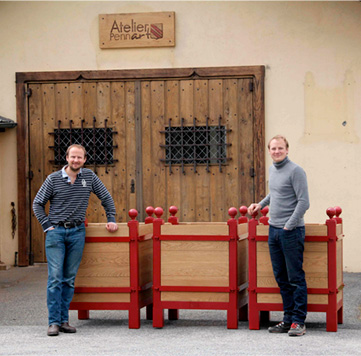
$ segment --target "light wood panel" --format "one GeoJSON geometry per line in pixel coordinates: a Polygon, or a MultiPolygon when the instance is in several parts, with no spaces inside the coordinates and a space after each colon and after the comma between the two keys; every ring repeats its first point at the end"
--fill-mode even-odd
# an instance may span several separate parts
{"type": "Polygon", "coordinates": [[[229,285],[229,261],[228,242],[207,242],[205,243],[193,241],[162,241],[161,246],[161,285],[186,286],[225,286],[229,285]]]}
{"type": "Polygon", "coordinates": [[[72,301],[73,303],[80,302],[88,302],[107,303],[105,302],[112,303],[129,303],[130,301],[130,294],[128,293],[75,293],[73,298],[72,301]]]}
{"type": "Polygon", "coordinates": [[[173,301],[196,302],[229,302],[229,293],[220,293],[198,292],[161,292],[161,301],[173,301]]]}

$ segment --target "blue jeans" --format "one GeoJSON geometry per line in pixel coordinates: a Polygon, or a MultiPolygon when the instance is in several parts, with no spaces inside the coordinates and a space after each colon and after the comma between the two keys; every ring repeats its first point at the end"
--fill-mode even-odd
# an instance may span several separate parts
{"type": "Polygon", "coordinates": [[[303,270],[303,259],[305,235],[305,227],[298,227],[292,230],[285,230],[281,228],[276,228],[270,225],[268,242],[274,275],[280,289],[283,302],[284,314],[283,322],[288,323],[298,323],[303,324],[306,318],[307,312],[307,287],[305,278],[305,274],[303,270]]]}
{"type": "Polygon", "coordinates": [[[65,322],[69,322],[69,306],[74,294],[74,282],[81,260],[85,242],[85,227],[83,223],[82,225],[68,229],[59,226],[54,229],[47,232],[45,246],[48,265],[47,300],[49,325],[53,324],[60,325],[65,322]]]}

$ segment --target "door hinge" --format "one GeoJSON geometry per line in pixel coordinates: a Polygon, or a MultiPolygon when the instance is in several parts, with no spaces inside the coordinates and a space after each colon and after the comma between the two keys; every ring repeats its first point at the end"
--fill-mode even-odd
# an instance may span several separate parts
{"type": "Polygon", "coordinates": [[[252,92],[254,91],[254,85],[252,80],[249,84],[249,91],[252,92]]]}
{"type": "Polygon", "coordinates": [[[30,88],[25,88],[25,94],[27,97],[31,97],[32,93],[32,89],[30,88]]]}
{"type": "Polygon", "coordinates": [[[29,171],[28,175],[28,179],[31,180],[32,180],[34,175],[33,172],[34,171],[29,171]]]}
{"type": "Polygon", "coordinates": [[[255,169],[254,168],[250,168],[250,177],[253,177],[251,178],[255,177],[255,169]]]}

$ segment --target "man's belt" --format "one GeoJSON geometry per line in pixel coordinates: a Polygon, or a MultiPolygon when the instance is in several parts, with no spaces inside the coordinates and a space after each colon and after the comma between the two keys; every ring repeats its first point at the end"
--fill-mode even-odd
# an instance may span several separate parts
{"type": "Polygon", "coordinates": [[[78,221],[72,221],[68,222],[60,222],[56,225],[61,226],[67,229],[72,228],[73,228],[82,224],[84,222],[78,221]]]}

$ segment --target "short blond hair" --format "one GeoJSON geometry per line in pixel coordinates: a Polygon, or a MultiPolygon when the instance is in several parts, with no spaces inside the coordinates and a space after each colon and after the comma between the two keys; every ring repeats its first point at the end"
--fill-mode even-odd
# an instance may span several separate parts
{"type": "Polygon", "coordinates": [[[73,148],[77,148],[83,150],[84,154],[84,158],[86,158],[87,154],[85,147],[79,144],[74,144],[70,145],[67,149],[66,153],[66,157],[70,156],[69,155],[70,150],[73,148]]]}
{"type": "Polygon", "coordinates": [[[285,142],[287,150],[289,148],[289,144],[287,140],[284,136],[280,135],[277,135],[273,137],[269,140],[268,145],[268,149],[270,149],[270,144],[272,140],[283,140],[285,142]]]}

